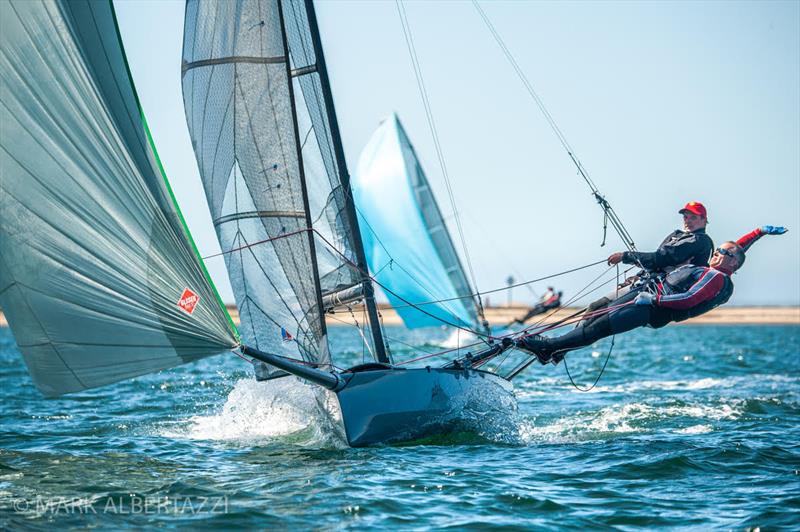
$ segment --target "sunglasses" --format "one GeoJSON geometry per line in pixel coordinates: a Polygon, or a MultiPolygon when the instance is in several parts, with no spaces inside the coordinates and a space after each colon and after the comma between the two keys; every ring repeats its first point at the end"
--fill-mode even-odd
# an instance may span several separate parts
{"type": "Polygon", "coordinates": [[[728,257],[735,258],[736,254],[733,252],[727,249],[720,247],[715,250],[715,251],[720,254],[728,257]]]}

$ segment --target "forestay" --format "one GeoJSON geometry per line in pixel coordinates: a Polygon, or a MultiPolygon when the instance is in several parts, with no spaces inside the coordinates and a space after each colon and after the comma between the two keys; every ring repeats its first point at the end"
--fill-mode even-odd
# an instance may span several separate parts
{"type": "Polygon", "coordinates": [[[353,228],[347,215],[341,163],[337,159],[305,3],[252,0],[225,2],[189,0],[186,10],[183,58],[183,86],[186,115],[204,187],[239,309],[243,342],[263,351],[301,357],[312,364],[329,362],[323,312],[336,303],[361,298],[364,276],[355,266],[353,228]]]}
{"type": "Polygon", "coordinates": [[[369,267],[380,284],[387,288],[387,296],[408,328],[440,325],[444,322],[465,327],[478,328],[478,307],[439,208],[412,145],[397,116],[393,114],[379,126],[362,152],[351,184],[359,213],[365,250],[369,267]],[[408,303],[421,304],[418,308],[408,303]]]}
{"type": "Polygon", "coordinates": [[[51,396],[98,386],[220,353],[237,345],[236,330],[216,294],[180,218],[151,142],[130,78],[111,3],[77,0],[69,2],[7,1],[0,3],[0,129],[0,302],[37,388],[51,396]]]}

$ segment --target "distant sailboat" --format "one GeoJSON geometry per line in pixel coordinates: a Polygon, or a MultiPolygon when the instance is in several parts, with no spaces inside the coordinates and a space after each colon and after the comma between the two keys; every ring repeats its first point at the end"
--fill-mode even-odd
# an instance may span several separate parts
{"type": "MultiPolygon", "coordinates": [[[[351,184],[357,209],[368,266],[376,279],[386,290],[387,298],[408,328],[439,326],[447,324],[479,331],[487,330],[480,305],[470,284],[432,191],[415,151],[397,115],[393,114],[380,124],[361,153],[351,184]]],[[[476,336],[457,329],[456,335],[475,343],[476,336]]]]}

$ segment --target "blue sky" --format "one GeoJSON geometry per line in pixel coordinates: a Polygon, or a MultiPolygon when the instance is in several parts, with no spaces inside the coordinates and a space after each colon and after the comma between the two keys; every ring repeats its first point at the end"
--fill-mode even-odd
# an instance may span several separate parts
{"type": "MultiPolygon", "coordinates": [[[[772,2],[484,2],[480,3],[601,191],[607,196],[642,250],[653,250],[667,233],[681,225],[677,210],[688,200],[702,201],[709,208],[709,233],[717,244],[764,224],[787,225],[792,231],[781,237],[764,238],[753,247],[746,266],[735,277],[733,304],[800,304],[800,2],[772,2]]],[[[406,9],[480,290],[502,287],[509,273],[524,281],[595,261],[622,247],[614,234],[602,249],[602,214],[557,139],[519,81],[470,2],[407,2],[406,9]]],[[[329,0],[316,4],[348,164],[351,169],[379,120],[396,110],[416,148],[445,214],[452,214],[411,65],[395,3],[329,0]]],[[[133,76],[160,155],[202,255],[218,252],[185,122],[179,81],[184,4],[179,1],[115,0],[115,4],[133,76]]],[[[603,270],[595,269],[554,281],[569,297],[603,270]]],[[[225,300],[233,301],[221,258],[206,262],[225,300]]],[[[511,294],[516,301],[532,300],[533,293],[520,287],[511,294]]],[[[492,303],[505,303],[506,295],[490,295],[492,303]]]]}

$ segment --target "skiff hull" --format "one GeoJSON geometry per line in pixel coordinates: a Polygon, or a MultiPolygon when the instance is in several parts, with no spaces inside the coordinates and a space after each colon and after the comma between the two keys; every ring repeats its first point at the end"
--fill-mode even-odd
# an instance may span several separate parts
{"type": "Polygon", "coordinates": [[[434,435],[474,428],[494,416],[507,416],[516,406],[511,383],[491,373],[475,370],[430,368],[410,369],[391,368],[357,372],[347,376],[347,384],[337,392],[347,438],[350,445],[355,447],[414,440],[434,435]]]}

